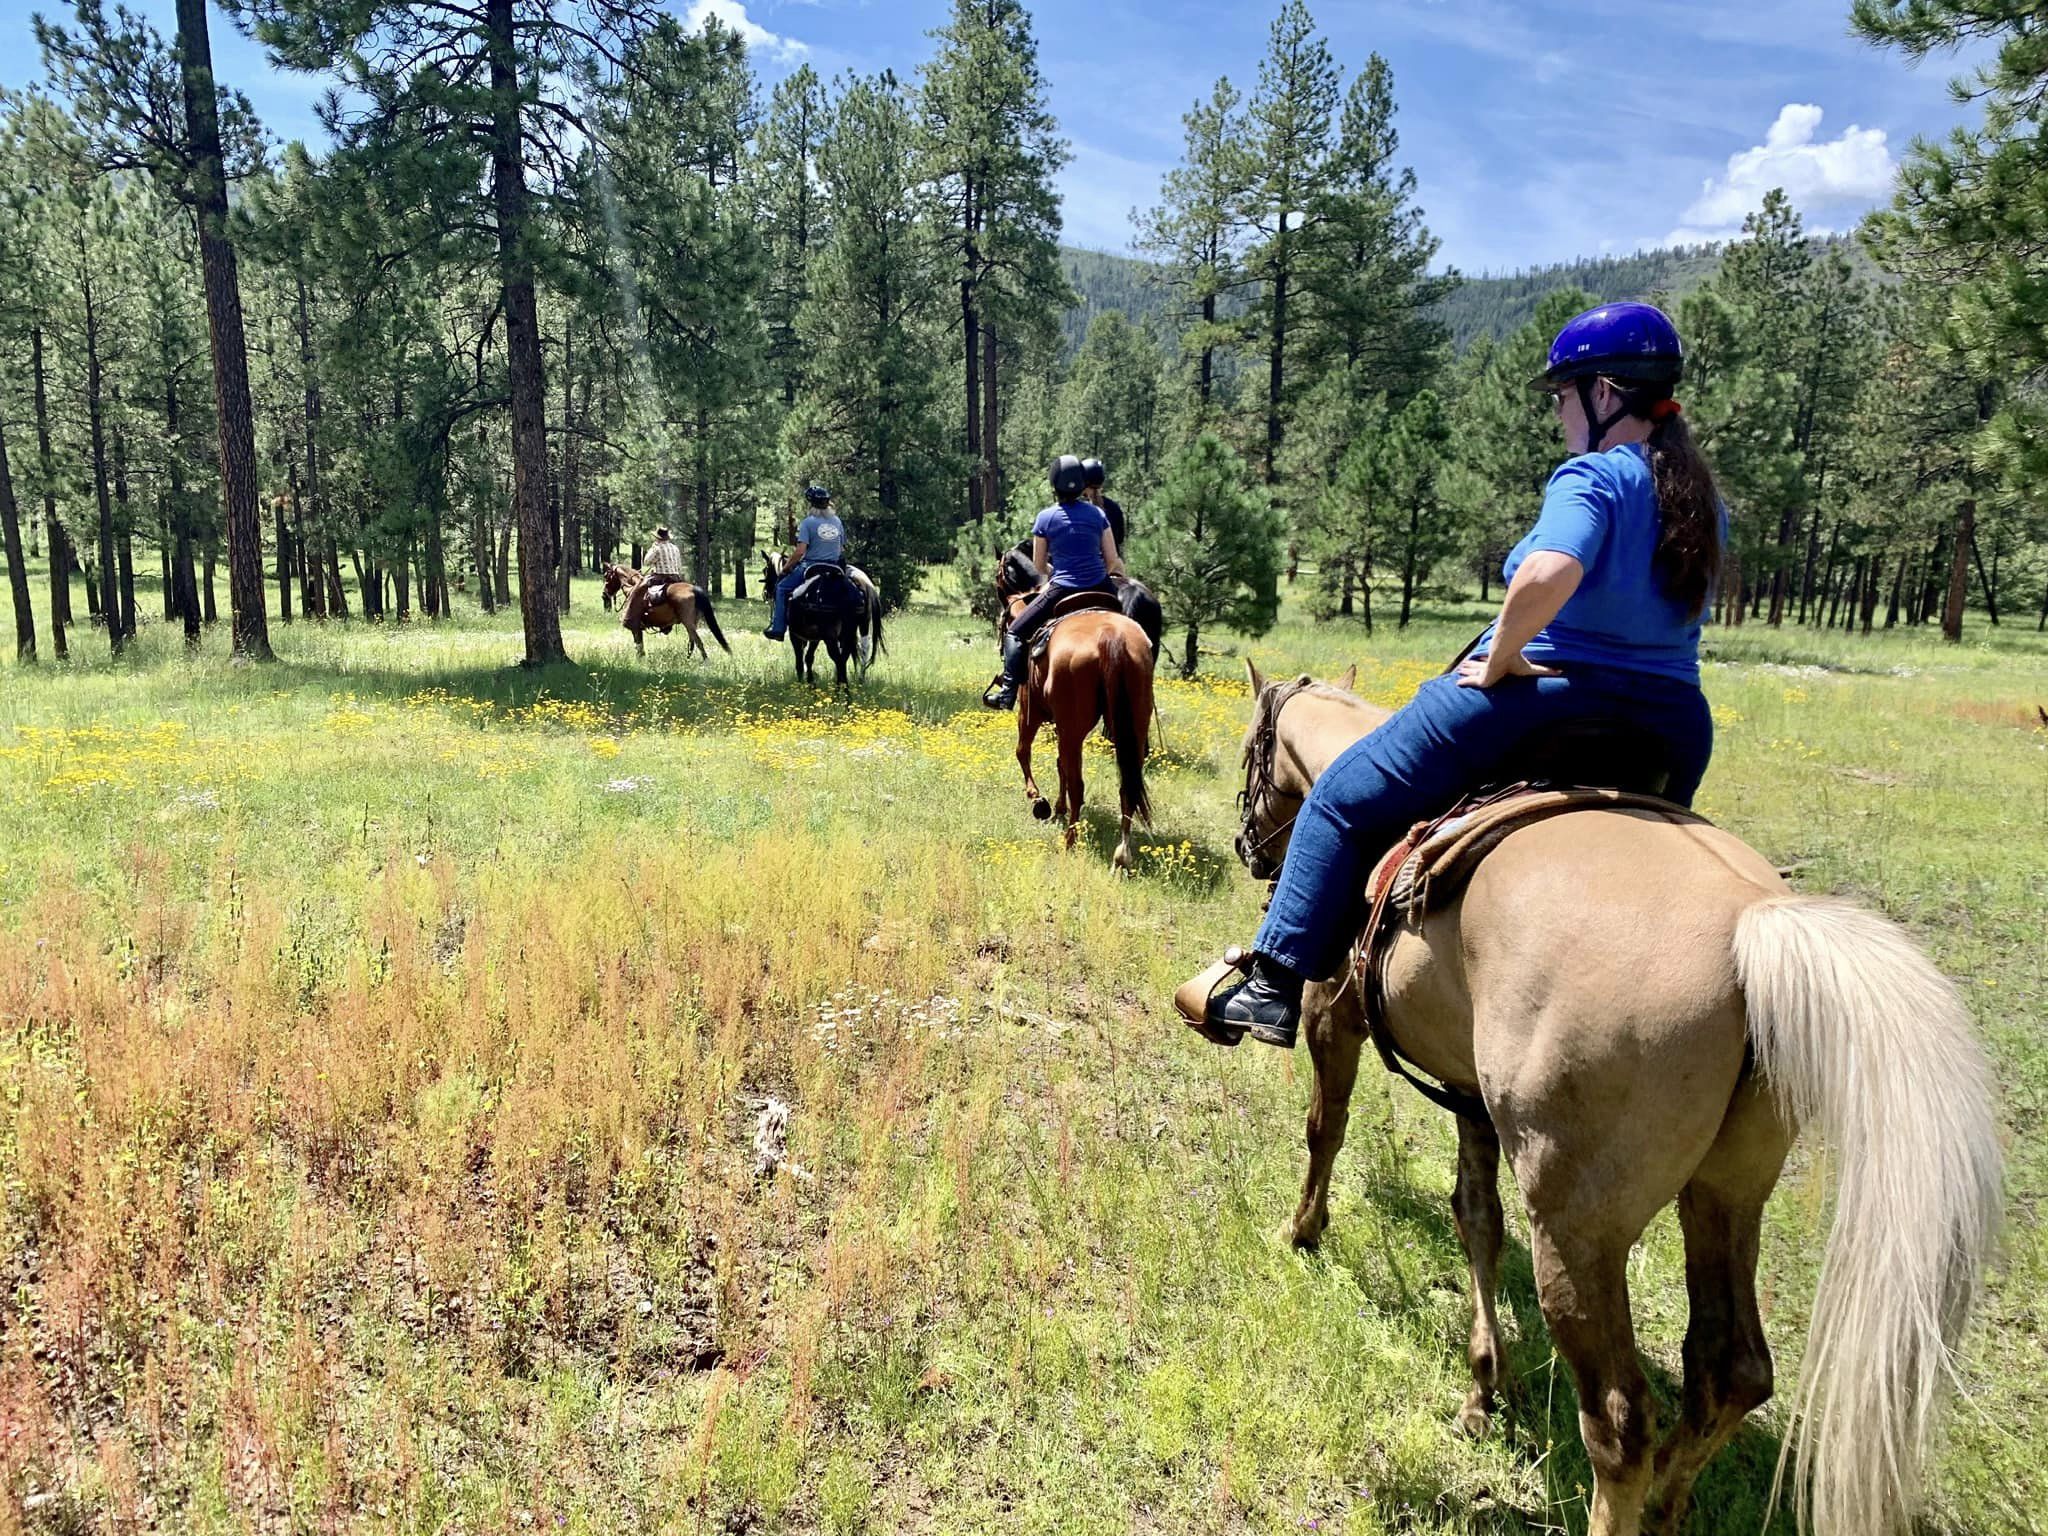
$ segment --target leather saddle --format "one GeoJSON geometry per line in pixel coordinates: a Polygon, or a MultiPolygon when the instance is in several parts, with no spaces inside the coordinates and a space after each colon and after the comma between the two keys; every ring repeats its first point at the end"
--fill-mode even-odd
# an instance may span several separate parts
{"type": "Polygon", "coordinates": [[[1030,642],[1030,656],[1034,662],[1042,659],[1049,645],[1052,632],[1062,621],[1077,614],[1088,612],[1121,612],[1122,605],[1119,594],[1092,590],[1069,593],[1055,605],[1050,616],[1034,633],[1030,642]]]}
{"type": "Polygon", "coordinates": [[[790,596],[791,609],[801,608],[810,613],[834,618],[863,613],[866,607],[866,595],[839,563],[820,562],[809,567],[804,580],[790,596]]]}

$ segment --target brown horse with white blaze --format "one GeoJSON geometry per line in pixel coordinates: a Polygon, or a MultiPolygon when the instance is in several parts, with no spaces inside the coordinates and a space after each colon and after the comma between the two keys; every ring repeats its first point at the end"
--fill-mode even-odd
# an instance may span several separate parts
{"type": "MultiPolygon", "coordinates": [[[[1475,1312],[1467,1355],[1475,1380],[1458,1420],[1470,1434],[1486,1431],[1506,1362],[1495,1309],[1504,1229],[1497,1174],[1503,1151],[1525,1202],[1538,1297],[1556,1349],[1573,1373],[1595,1483],[1588,1536],[1680,1531],[1696,1477],[1773,1389],[1773,1366],[1755,1291],[1762,1213],[1799,1127],[1812,1124],[1834,1143],[1838,1190],[1784,1454],[1799,1521],[1821,1536],[1904,1536],[1920,1504],[1933,1427],[1998,1225],[2002,1164],[1988,1068],[1957,992],[1895,924],[1850,904],[1794,894],[1766,860],[1725,831],[1644,812],[1601,808],[1524,824],[1487,855],[1455,900],[1397,929],[1384,967],[1386,1028],[1403,1057],[1484,1105],[1484,1118],[1461,1115],[1453,1209],[1470,1267],[1475,1312]],[[1684,1239],[1689,1307],[1681,1418],[1662,1439],[1633,1336],[1628,1256],[1653,1216],[1675,1202],[1684,1239]]],[[[1302,801],[1336,755],[1387,719],[1388,712],[1308,677],[1272,686],[1249,667],[1255,697],[1237,850],[1256,875],[1276,872],[1302,801]]],[[[1327,981],[1307,988],[1302,1013],[1315,1075],[1308,1120],[1309,1173],[1293,1226],[1296,1243],[1313,1246],[1327,1226],[1329,1183],[1366,1034],[1358,984],[1327,981]]]]}
{"type": "MultiPolygon", "coordinates": [[[[1071,849],[1077,838],[1083,800],[1083,744],[1099,722],[1114,748],[1119,774],[1120,835],[1114,856],[1114,868],[1126,874],[1132,869],[1130,834],[1134,816],[1150,825],[1151,813],[1144,777],[1153,707],[1153,649],[1141,626],[1117,611],[1077,611],[1057,620],[1042,659],[1033,664],[1029,683],[1018,692],[1018,759],[1033,817],[1047,820],[1057,811],[1065,826],[1065,845],[1071,849]],[[1033,746],[1039,730],[1050,721],[1057,734],[1058,804],[1048,803],[1037,786],[1032,767],[1033,746]]],[[[1033,594],[1009,592],[999,580],[998,589],[1013,619],[1033,594]]]]}

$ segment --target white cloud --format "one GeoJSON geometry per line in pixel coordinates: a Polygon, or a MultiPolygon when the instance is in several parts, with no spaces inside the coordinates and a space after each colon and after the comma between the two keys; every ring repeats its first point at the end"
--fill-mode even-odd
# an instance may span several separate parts
{"type": "Polygon", "coordinates": [[[1738,234],[1744,217],[1759,207],[1770,188],[1782,187],[1802,212],[1820,206],[1875,202],[1891,190],[1896,168],[1884,130],[1851,125],[1837,139],[1816,141],[1824,111],[1818,105],[1793,103],[1782,106],[1763,143],[1730,155],[1724,175],[1707,178],[1697,199],[1682,213],[1680,226],[1666,235],[1666,244],[1725,240],[1738,234]]]}
{"type": "Polygon", "coordinates": [[[749,18],[743,0],[692,0],[685,21],[686,30],[701,30],[708,19],[715,18],[724,27],[739,34],[749,49],[784,63],[794,63],[808,53],[808,46],[803,42],[771,32],[749,18]]]}

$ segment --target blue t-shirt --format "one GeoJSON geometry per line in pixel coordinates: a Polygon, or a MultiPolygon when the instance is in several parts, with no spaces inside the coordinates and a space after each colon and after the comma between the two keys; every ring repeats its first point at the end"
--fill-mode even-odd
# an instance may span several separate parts
{"type": "MultiPolygon", "coordinates": [[[[1552,473],[1537,524],[1510,553],[1502,570],[1509,581],[1532,552],[1551,551],[1574,557],[1585,568],[1581,582],[1556,617],[1523,650],[1529,661],[1550,665],[1593,664],[1698,682],[1700,620],[1666,592],[1654,566],[1660,526],[1650,467],[1638,444],[1572,458],[1552,473]]],[[[1474,651],[1485,655],[1492,643],[1491,628],[1474,651]]]]}
{"type": "Polygon", "coordinates": [[[808,515],[799,526],[797,540],[805,546],[804,564],[808,565],[815,562],[840,562],[844,557],[844,529],[838,514],[829,511],[808,515]]]}
{"type": "Polygon", "coordinates": [[[1069,588],[1090,587],[1103,581],[1108,573],[1101,546],[1103,532],[1110,526],[1102,510],[1083,500],[1045,508],[1034,522],[1032,534],[1047,539],[1051,580],[1069,588]]]}

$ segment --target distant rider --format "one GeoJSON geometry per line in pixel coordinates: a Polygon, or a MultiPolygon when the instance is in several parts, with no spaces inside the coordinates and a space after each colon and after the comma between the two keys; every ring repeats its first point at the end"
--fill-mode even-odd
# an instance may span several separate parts
{"type": "Polygon", "coordinates": [[[1083,591],[1115,592],[1111,577],[1124,571],[1105,512],[1083,497],[1086,476],[1080,459],[1064,454],[1054,461],[1048,474],[1058,503],[1040,512],[1032,529],[1032,556],[1035,567],[1047,580],[1043,588],[1011,621],[1003,639],[1003,670],[984,693],[983,702],[994,710],[1014,708],[1019,688],[1029,681],[1028,647],[1031,636],[1042,626],[1062,598],[1083,591]]]}
{"type": "Polygon", "coordinates": [[[801,523],[783,575],[776,584],[771,618],[763,636],[773,641],[780,641],[786,633],[789,599],[815,565],[844,566],[845,530],[826,487],[813,483],[806,488],[805,499],[812,510],[801,523]]]}
{"type": "Polygon", "coordinates": [[[1122,506],[1107,494],[1104,488],[1106,481],[1106,467],[1100,459],[1090,457],[1083,461],[1085,498],[1103,512],[1108,522],[1118,555],[1121,556],[1126,540],[1126,525],[1122,506]]]}

